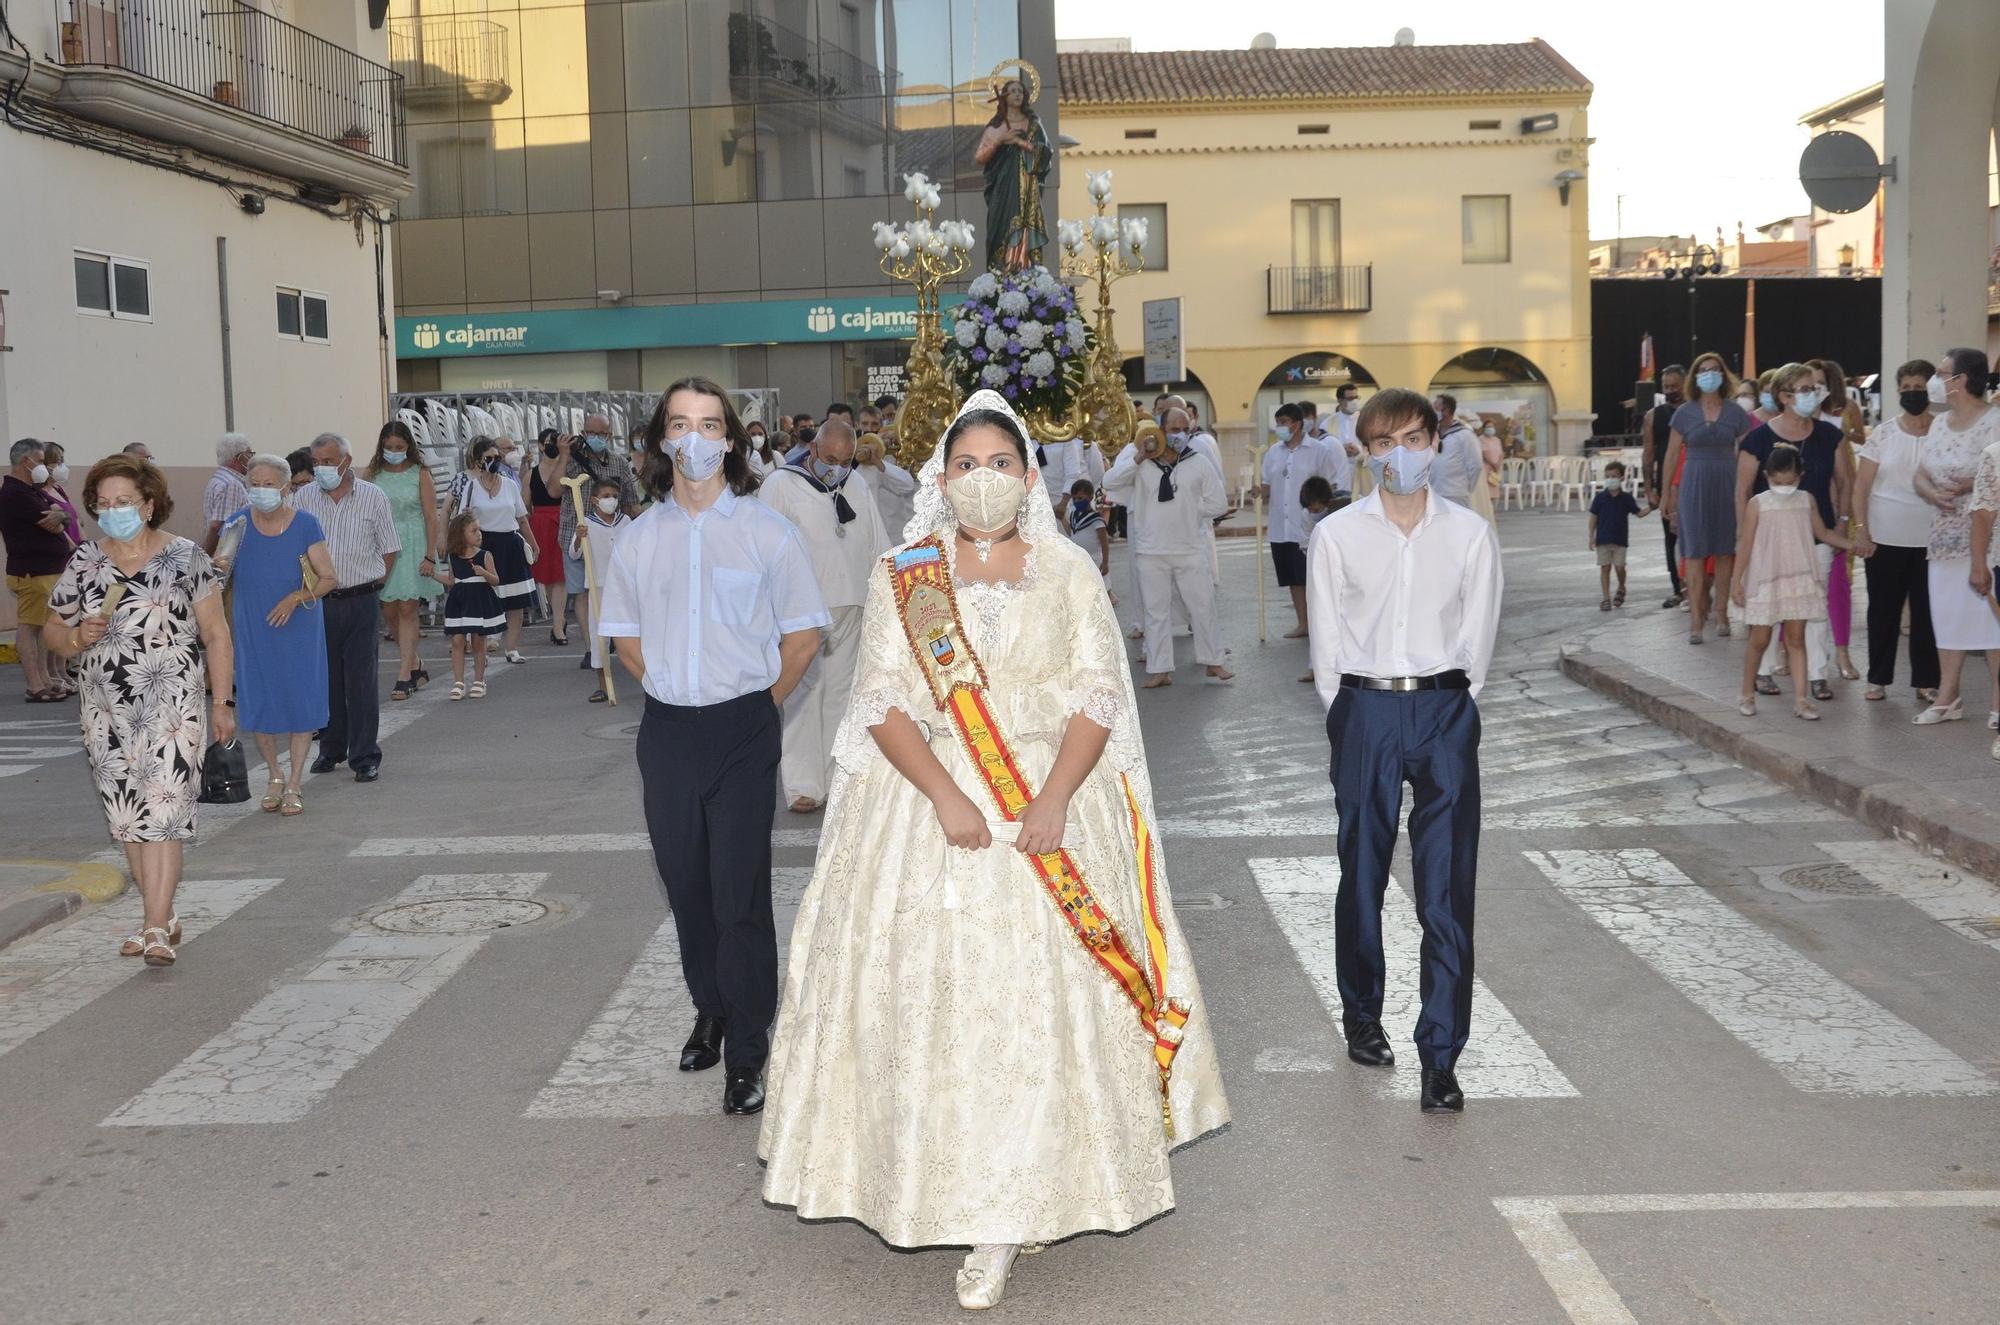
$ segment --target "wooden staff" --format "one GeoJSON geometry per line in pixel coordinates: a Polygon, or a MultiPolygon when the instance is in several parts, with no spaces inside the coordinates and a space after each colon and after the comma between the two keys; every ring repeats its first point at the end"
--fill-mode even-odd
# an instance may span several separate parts
{"type": "Polygon", "coordinates": [[[589,636],[593,647],[606,661],[600,672],[600,681],[609,703],[614,706],[618,704],[610,652],[603,637],[597,632],[599,614],[597,610],[598,576],[594,563],[594,557],[587,529],[587,514],[582,488],[591,479],[587,473],[561,479],[561,485],[568,488],[576,511],[577,521],[576,535],[579,542],[586,571],[586,600],[591,621],[589,636]]]}
{"type": "Polygon", "coordinates": [[[1263,460],[1268,447],[1252,446],[1253,471],[1251,487],[1253,502],[1256,551],[1258,555],[1256,561],[1257,606],[1260,644],[1268,642],[1266,610],[1266,587],[1263,577],[1262,552],[1265,532],[1263,486],[1263,460]]]}

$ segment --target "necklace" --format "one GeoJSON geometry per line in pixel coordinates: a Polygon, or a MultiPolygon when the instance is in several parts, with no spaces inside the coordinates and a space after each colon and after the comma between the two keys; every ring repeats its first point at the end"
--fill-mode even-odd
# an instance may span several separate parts
{"type": "Polygon", "coordinates": [[[1018,525],[996,538],[991,537],[983,538],[970,535],[961,528],[957,534],[958,540],[972,544],[976,554],[981,563],[988,562],[994,543],[1010,541],[1018,537],[1018,525]]]}

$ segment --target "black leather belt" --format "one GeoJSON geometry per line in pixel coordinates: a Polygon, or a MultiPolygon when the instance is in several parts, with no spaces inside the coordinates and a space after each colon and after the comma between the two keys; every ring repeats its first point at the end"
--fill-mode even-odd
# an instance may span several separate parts
{"type": "Polygon", "coordinates": [[[323,595],[325,599],[336,600],[375,594],[382,588],[383,581],[377,580],[365,584],[335,589],[323,595]]]}
{"type": "Polygon", "coordinates": [[[1375,677],[1356,674],[1342,674],[1341,686],[1378,691],[1401,692],[1428,690],[1466,690],[1470,688],[1469,676],[1463,669],[1453,669],[1430,675],[1397,677],[1375,677]]]}

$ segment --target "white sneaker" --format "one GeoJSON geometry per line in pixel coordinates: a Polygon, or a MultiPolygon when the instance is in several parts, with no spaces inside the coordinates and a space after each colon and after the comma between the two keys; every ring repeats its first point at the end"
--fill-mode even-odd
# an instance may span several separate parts
{"type": "Polygon", "coordinates": [[[1021,1248],[1019,1244],[981,1244],[970,1252],[957,1276],[957,1295],[961,1307],[968,1310],[983,1310],[995,1306],[1001,1301],[1009,1272],[1021,1248]]]}

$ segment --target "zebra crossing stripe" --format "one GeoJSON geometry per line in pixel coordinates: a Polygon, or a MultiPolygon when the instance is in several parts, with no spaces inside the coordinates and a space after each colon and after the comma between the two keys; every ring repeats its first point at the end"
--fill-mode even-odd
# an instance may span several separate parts
{"type": "MultiPolygon", "coordinates": [[[[606,852],[651,852],[651,841],[646,833],[599,833],[595,834],[481,835],[365,839],[347,853],[352,857],[480,856],[485,855],[539,854],[558,855],[606,852]]],[[[815,848],[819,841],[818,829],[779,829],[772,832],[773,848],[815,848]]]]}
{"type": "MultiPolygon", "coordinates": [[[[721,1084],[716,1073],[684,1073],[678,1069],[682,1029],[691,1027],[694,1011],[682,973],[675,922],[670,917],[659,926],[618,987],[553,1076],[526,1109],[524,1116],[536,1119],[681,1116],[716,1112],[721,1084]]],[[[781,983],[797,901],[812,871],[801,867],[781,867],[773,871],[773,893],[778,919],[781,983]]]]}
{"type": "Polygon", "coordinates": [[[1533,851],[1523,853],[1567,897],[1702,1010],[1804,1092],[1885,1096],[1987,1094],[2000,1088],[1994,1080],[1748,920],[1652,849],[1533,851]]]}
{"type": "MultiPolygon", "coordinates": [[[[1337,857],[1254,858],[1248,861],[1253,877],[1337,1030],[1342,1011],[1336,978],[1333,904],[1339,876],[1337,857]]],[[[1471,1032],[1457,1067],[1462,1089],[1470,1098],[1574,1098],[1579,1092],[1483,981],[1474,978],[1471,1032]]],[[[1412,902],[1393,878],[1385,896],[1382,921],[1386,975],[1382,1023],[1394,1035],[1415,1024],[1419,1010],[1421,928],[1412,902]]],[[[1379,1093],[1398,1098],[1415,1098],[1419,1092],[1419,1067],[1414,1052],[1406,1047],[1392,1073],[1369,1072],[1370,1079],[1380,1083],[1379,1093]]]]}
{"type": "MultiPolygon", "coordinates": [[[[139,1126],[283,1123],[303,1117],[484,946],[491,933],[408,933],[377,930],[364,923],[360,931],[338,941],[300,975],[270,992],[236,1021],[102,1121],[104,1126],[139,1126]]],[[[377,910],[468,895],[499,899],[527,899],[547,880],[546,873],[426,875],[377,910]]]]}
{"type": "MultiPolygon", "coordinates": [[[[5,1054],[147,969],[140,960],[121,956],[117,950],[122,937],[137,932],[143,923],[142,901],[135,890],[94,910],[87,919],[35,934],[0,951],[0,1056],[5,1054]]],[[[176,892],[175,905],[184,927],[183,947],[279,883],[279,878],[183,881],[176,892]]]]}

